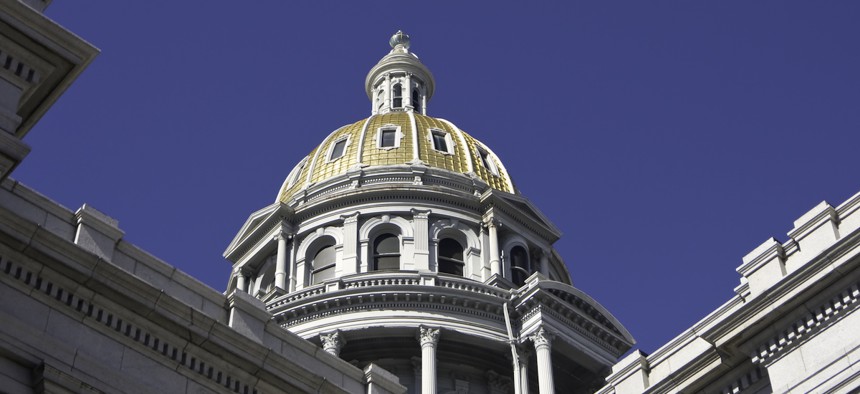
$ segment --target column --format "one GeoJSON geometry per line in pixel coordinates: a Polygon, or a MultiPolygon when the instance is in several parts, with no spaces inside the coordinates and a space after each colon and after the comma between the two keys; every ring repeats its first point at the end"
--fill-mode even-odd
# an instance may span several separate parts
{"type": "Polygon", "coordinates": [[[534,345],[537,358],[539,389],[539,394],[554,394],[554,390],[553,375],[551,357],[551,342],[554,336],[548,331],[543,328],[545,327],[540,327],[530,338],[534,345]]]}
{"type": "Polygon", "coordinates": [[[390,74],[385,74],[384,79],[385,77],[384,92],[384,104],[383,108],[387,108],[386,112],[390,112],[392,105],[392,100],[391,93],[392,87],[391,82],[391,78],[390,74]]]}
{"type": "Polygon", "coordinates": [[[247,274],[245,269],[243,268],[239,268],[236,273],[237,277],[237,289],[243,291],[247,292],[248,291],[247,286],[247,274]]]}
{"type": "Polygon", "coordinates": [[[404,103],[403,107],[409,109],[415,109],[412,105],[411,96],[412,96],[411,91],[412,93],[411,79],[412,73],[406,73],[403,84],[404,91],[403,92],[403,97],[404,103]]]}
{"type": "Polygon", "coordinates": [[[321,343],[323,347],[323,350],[332,355],[339,357],[339,354],[342,348],[347,342],[344,336],[339,329],[328,333],[321,333],[320,336],[321,343]]]}
{"type": "Polygon", "coordinates": [[[501,267],[499,253],[499,244],[497,228],[497,222],[491,217],[487,222],[490,243],[489,247],[491,272],[491,275],[501,276],[501,267]]]}
{"type": "Polygon", "coordinates": [[[540,260],[540,273],[549,279],[549,257],[551,252],[550,249],[543,249],[540,260]]]}
{"type": "Polygon", "coordinates": [[[528,371],[529,359],[532,353],[532,352],[527,349],[523,348],[518,348],[519,369],[518,373],[520,385],[520,394],[529,394],[528,375],[528,371]]]}
{"type": "Polygon", "coordinates": [[[436,394],[436,385],[437,381],[436,372],[436,347],[438,343],[440,332],[440,328],[432,328],[423,326],[419,326],[419,340],[422,351],[422,390],[422,394],[436,394]]]}
{"type": "Polygon", "coordinates": [[[287,234],[281,232],[276,236],[277,244],[276,269],[275,272],[275,286],[280,289],[286,290],[286,279],[287,245],[288,238],[287,234]]]}

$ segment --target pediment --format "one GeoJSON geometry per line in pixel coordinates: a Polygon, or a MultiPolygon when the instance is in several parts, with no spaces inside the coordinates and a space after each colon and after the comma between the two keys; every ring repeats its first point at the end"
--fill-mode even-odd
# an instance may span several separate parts
{"type": "Polygon", "coordinates": [[[231,242],[223,254],[228,260],[233,261],[240,257],[239,253],[248,242],[258,237],[260,231],[268,229],[274,221],[281,221],[283,216],[287,216],[291,209],[280,202],[277,202],[251,214],[231,242]]]}
{"type": "Polygon", "coordinates": [[[486,193],[482,199],[486,203],[492,203],[499,210],[525,224],[530,227],[537,227],[552,242],[561,237],[561,231],[534,205],[527,199],[521,196],[496,190],[493,190],[486,193]]]}

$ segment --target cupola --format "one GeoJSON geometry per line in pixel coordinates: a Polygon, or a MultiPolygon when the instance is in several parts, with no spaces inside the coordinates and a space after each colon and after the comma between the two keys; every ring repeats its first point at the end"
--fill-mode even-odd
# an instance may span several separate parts
{"type": "Polygon", "coordinates": [[[432,74],[414,53],[410,52],[410,37],[401,31],[397,31],[389,41],[392,50],[376,64],[367,75],[365,84],[366,92],[372,103],[372,115],[401,111],[426,114],[426,106],[432,96],[435,84],[432,74]]]}

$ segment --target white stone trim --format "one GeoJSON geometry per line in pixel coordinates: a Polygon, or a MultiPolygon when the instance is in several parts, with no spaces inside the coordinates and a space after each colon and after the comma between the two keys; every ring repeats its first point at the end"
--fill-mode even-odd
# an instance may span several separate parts
{"type": "Polygon", "coordinates": [[[359,241],[368,241],[371,237],[376,235],[380,227],[389,224],[399,228],[401,237],[413,238],[413,229],[411,223],[402,217],[389,215],[382,215],[370,218],[362,224],[359,230],[359,241]]]}
{"type": "Polygon", "coordinates": [[[490,172],[493,176],[497,177],[501,176],[495,162],[494,157],[486,147],[481,144],[475,143],[478,156],[481,160],[482,166],[490,172]],[[484,155],[480,154],[483,152],[486,156],[484,160],[484,155]],[[486,160],[487,165],[483,165],[486,160]]]}
{"type": "Polygon", "coordinates": [[[356,154],[356,163],[361,164],[362,160],[364,141],[367,130],[370,123],[371,119],[373,119],[375,115],[371,115],[373,116],[367,118],[364,123],[359,137],[357,149],[356,154]]]}
{"type": "Polygon", "coordinates": [[[346,156],[347,151],[351,142],[351,135],[345,135],[333,140],[327,144],[326,153],[326,163],[331,163],[336,161],[346,156]],[[343,154],[337,157],[332,157],[335,145],[336,145],[342,141],[345,142],[343,150],[343,154]]]}
{"type": "Polygon", "coordinates": [[[454,155],[456,147],[456,145],[453,140],[453,138],[449,132],[438,128],[432,127],[427,129],[427,137],[432,150],[447,155],[454,155]],[[443,134],[446,142],[447,151],[438,150],[435,145],[433,137],[434,133],[439,133],[443,134]]]}
{"type": "Polygon", "coordinates": [[[375,147],[378,149],[389,150],[396,149],[400,147],[403,134],[400,126],[392,124],[385,124],[379,127],[378,127],[374,136],[375,143],[375,147]],[[394,146],[389,147],[385,147],[381,146],[383,130],[393,130],[395,133],[395,137],[394,146]]]}
{"type": "Polygon", "coordinates": [[[413,144],[413,162],[417,162],[420,160],[418,144],[418,129],[416,120],[413,111],[407,112],[410,120],[411,133],[413,144]]]}
{"type": "Polygon", "coordinates": [[[312,245],[315,247],[314,243],[319,239],[328,236],[335,240],[334,244],[335,246],[343,244],[343,234],[341,228],[333,227],[326,227],[324,228],[320,228],[304,237],[300,243],[297,252],[297,257],[296,255],[297,262],[304,262],[312,245]]]}

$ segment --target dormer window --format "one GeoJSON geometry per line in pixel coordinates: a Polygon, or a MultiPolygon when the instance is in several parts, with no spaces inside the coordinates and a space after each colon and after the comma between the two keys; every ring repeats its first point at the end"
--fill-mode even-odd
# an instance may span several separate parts
{"type": "Polygon", "coordinates": [[[376,139],[376,146],[380,149],[394,149],[399,147],[402,134],[400,131],[400,127],[395,125],[384,125],[377,130],[376,139]]]}
{"type": "Polygon", "coordinates": [[[393,102],[392,107],[395,108],[402,108],[403,104],[402,93],[403,95],[403,90],[401,84],[400,85],[399,83],[394,85],[392,90],[393,92],[393,102]]]}
{"type": "Polygon", "coordinates": [[[430,136],[434,151],[435,150],[447,154],[453,154],[453,142],[451,138],[450,134],[444,131],[436,129],[430,129],[430,136]]]}
{"type": "Polygon", "coordinates": [[[340,157],[344,156],[346,147],[347,146],[348,138],[342,138],[331,145],[328,161],[333,161],[340,158],[340,157]]]}
{"type": "Polygon", "coordinates": [[[305,157],[299,164],[297,164],[287,177],[287,188],[291,187],[295,184],[299,177],[307,162],[308,158],[309,157],[305,157]]]}
{"type": "Polygon", "coordinates": [[[489,154],[484,148],[478,147],[477,149],[483,166],[493,174],[491,175],[498,176],[498,171],[494,163],[489,156],[489,154]]]}

